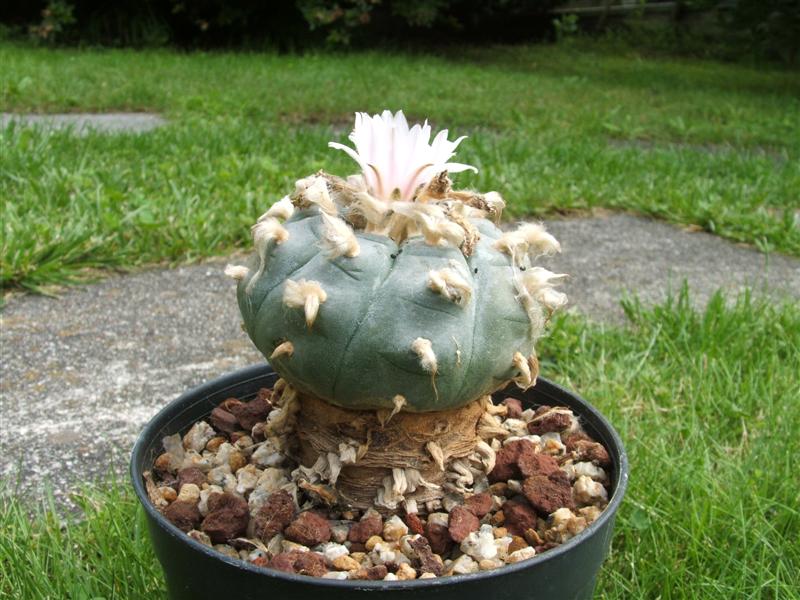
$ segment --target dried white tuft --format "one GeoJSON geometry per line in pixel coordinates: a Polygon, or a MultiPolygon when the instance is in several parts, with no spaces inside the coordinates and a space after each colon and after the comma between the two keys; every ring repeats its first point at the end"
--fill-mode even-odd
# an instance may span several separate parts
{"type": "Polygon", "coordinates": [[[420,364],[423,369],[428,372],[434,374],[437,372],[438,365],[436,356],[433,350],[431,341],[425,338],[418,337],[412,342],[411,349],[417,354],[420,359],[420,364]]]}
{"type": "Polygon", "coordinates": [[[294,211],[294,207],[289,196],[286,196],[271,206],[258,220],[259,222],[269,218],[274,218],[284,220],[290,218],[294,211]]]}
{"type": "Polygon", "coordinates": [[[433,291],[440,294],[449,300],[461,306],[468,304],[472,294],[472,290],[468,282],[455,270],[451,268],[445,268],[437,271],[433,270],[428,273],[428,287],[433,291]]]}
{"type": "Polygon", "coordinates": [[[306,325],[310,330],[317,316],[320,305],[327,300],[327,294],[322,288],[320,283],[316,281],[302,279],[298,281],[287,279],[284,288],[283,301],[284,305],[293,308],[304,307],[306,325]]]}
{"type": "Polygon", "coordinates": [[[251,279],[246,288],[248,294],[251,290],[253,285],[256,283],[263,273],[266,265],[266,253],[270,242],[274,240],[276,244],[280,244],[286,241],[289,237],[289,233],[279,222],[275,217],[269,217],[256,223],[251,230],[255,248],[259,257],[259,267],[257,272],[251,279]]]}
{"type": "Polygon", "coordinates": [[[241,281],[246,277],[250,270],[247,267],[239,265],[229,265],[231,264],[225,266],[224,273],[225,275],[237,281],[241,281]]]}
{"type": "Polygon", "coordinates": [[[340,256],[344,255],[351,258],[357,256],[360,252],[360,247],[355,234],[348,224],[338,217],[333,217],[325,213],[321,213],[323,221],[323,228],[321,241],[327,252],[328,259],[334,259],[340,256]]]}
{"type": "Polygon", "coordinates": [[[561,251],[560,243],[551,235],[547,232],[542,224],[527,223],[520,226],[517,230],[504,233],[494,244],[495,248],[511,256],[515,265],[529,267],[531,258],[543,255],[550,255],[561,251]]]}
{"type": "Polygon", "coordinates": [[[443,451],[439,445],[435,442],[431,441],[426,444],[426,449],[437,466],[441,471],[445,471],[445,457],[443,451]]]}
{"type": "Polygon", "coordinates": [[[512,379],[522,390],[527,389],[535,383],[531,370],[529,361],[519,352],[515,352],[513,359],[513,366],[519,370],[520,374],[512,379]]]}
{"type": "Polygon", "coordinates": [[[323,177],[316,177],[314,181],[307,187],[303,193],[304,200],[318,207],[320,211],[332,216],[336,216],[338,211],[336,206],[330,196],[328,189],[327,183],[323,177]]]}
{"type": "Polygon", "coordinates": [[[372,230],[380,228],[385,224],[390,212],[390,202],[378,199],[366,192],[361,192],[356,195],[351,207],[352,211],[363,216],[368,225],[366,230],[372,230]]]}
{"type": "Polygon", "coordinates": [[[285,341],[277,346],[271,354],[269,358],[271,360],[285,356],[285,355],[291,357],[294,351],[294,347],[292,343],[288,341],[285,341]]]}

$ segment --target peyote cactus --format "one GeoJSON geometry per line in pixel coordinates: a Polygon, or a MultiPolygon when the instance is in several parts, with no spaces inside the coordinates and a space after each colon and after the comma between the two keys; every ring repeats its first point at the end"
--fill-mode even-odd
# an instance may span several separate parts
{"type": "Polygon", "coordinates": [[[417,412],[440,411],[459,408],[514,381],[523,388],[533,385],[539,368],[533,347],[552,311],[566,303],[566,297],[552,287],[564,277],[531,264],[537,256],[560,251],[558,242],[539,224],[527,224],[506,233],[497,227],[504,202],[495,191],[485,194],[453,190],[447,174],[475,168],[448,161],[462,138],[449,142],[445,129],[429,144],[431,129],[427,123],[409,128],[403,113],[379,115],[358,114],[351,138],[357,150],[331,142],[330,146],[347,151],[360,165],[363,173],[345,180],[322,172],[298,181],[294,192],[271,207],[252,229],[256,252],[248,267],[229,267],[227,273],[239,280],[238,300],[247,333],[281,376],[298,391],[346,409],[385,409],[417,412]]]}

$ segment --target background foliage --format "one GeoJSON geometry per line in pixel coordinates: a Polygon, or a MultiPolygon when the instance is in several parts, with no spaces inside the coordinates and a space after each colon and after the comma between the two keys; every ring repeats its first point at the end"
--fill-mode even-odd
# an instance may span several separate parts
{"type": "Polygon", "coordinates": [[[261,2],[253,0],[120,0],[110,3],[100,0],[41,0],[24,3],[0,4],[0,37],[31,37],[41,43],[81,44],[134,47],[175,46],[191,48],[227,47],[290,50],[325,45],[397,45],[418,47],[456,42],[503,43],[549,39],[561,41],[568,37],[587,33],[609,35],[635,45],[638,49],[735,59],[745,57],[796,63],[800,50],[800,0],[680,0],[674,3],[626,2],[619,0],[347,0],[295,0],[291,2],[261,2]],[[571,14],[587,7],[599,9],[571,14]],[[623,3],[627,10],[618,10],[623,3]]]}

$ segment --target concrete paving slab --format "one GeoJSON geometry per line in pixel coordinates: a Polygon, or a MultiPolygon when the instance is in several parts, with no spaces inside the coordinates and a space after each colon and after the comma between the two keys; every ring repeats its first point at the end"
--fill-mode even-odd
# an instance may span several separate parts
{"type": "Polygon", "coordinates": [[[54,114],[32,114],[0,113],[0,128],[5,128],[13,123],[25,126],[33,126],[51,130],[58,130],[71,129],[77,136],[83,136],[93,131],[107,133],[141,133],[150,131],[166,124],[166,120],[157,114],[145,113],[76,113],[54,114]]]}
{"type": "MultiPolygon", "coordinates": [[[[93,285],[69,290],[59,298],[28,296],[12,298],[3,312],[0,333],[0,477],[7,482],[19,481],[17,493],[35,498],[49,482],[59,503],[68,506],[67,495],[85,481],[106,476],[112,470],[124,475],[130,450],[142,425],[165,404],[189,388],[227,372],[263,360],[241,330],[233,282],[221,273],[226,261],[221,259],[201,264],[114,277],[93,285]]],[[[565,287],[574,309],[598,321],[623,323],[619,300],[624,290],[636,291],[646,303],[658,302],[687,279],[696,302],[701,305],[719,287],[732,294],[749,286],[771,297],[800,299],[800,260],[783,256],[768,256],[707,234],[692,233],[655,221],[624,215],[551,221],[546,225],[562,242],[563,254],[551,261],[551,267],[573,275],[565,287]]]]}

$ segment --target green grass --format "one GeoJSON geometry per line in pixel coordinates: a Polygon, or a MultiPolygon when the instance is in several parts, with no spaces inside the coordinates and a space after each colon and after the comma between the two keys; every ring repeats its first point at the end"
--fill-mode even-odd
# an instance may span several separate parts
{"type": "MultiPolygon", "coordinates": [[[[743,297],[730,307],[717,295],[702,314],[690,309],[687,294],[650,311],[628,302],[629,327],[608,329],[570,315],[559,319],[551,336],[541,342],[543,374],[585,395],[613,422],[625,442],[631,463],[630,488],[618,516],[612,554],[603,569],[598,585],[599,597],[684,599],[755,598],[800,598],[796,575],[800,570],[800,505],[796,458],[800,453],[800,391],[796,379],[800,368],[800,305],[789,304],[774,306],[743,297]]],[[[114,485],[110,490],[95,489],[80,496],[85,519],[64,525],[48,511],[29,520],[28,507],[18,500],[0,500],[0,597],[27,599],[52,598],[157,598],[163,593],[163,580],[144,533],[143,515],[126,488],[114,485]]]]}
{"type": "Polygon", "coordinates": [[[458,184],[504,193],[512,216],[542,215],[600,207],[635,211],[707,230],[772,251],[800,255],[800,79],[792,72],[692,60],[646,59],[631,53],[542,46],[456,50],[441,55],[364,53],[291,55],[39,49],[0,44],[0,109],[7,111],[158,111],[170,119],[170,126],[146,135],[90,136],[84,138],[12,127],[0,133],[0,192],[3,226],[1,280],[3,287],[36,289],[96,274],[98,269],[129,269],[144,264],[192,260],[249,245],[248,227],[267,206],[290,190],[295,179],[321,168],[343,175],[354,170],[346,155],[327,149],[327,140],[346,138],[353,111],[403,108],[408,114],[469,135],[458,158],[479,165],[480,175],[460,174],[458,184]]]}

